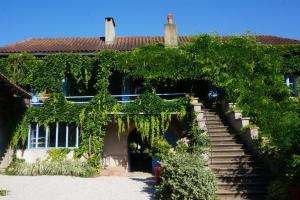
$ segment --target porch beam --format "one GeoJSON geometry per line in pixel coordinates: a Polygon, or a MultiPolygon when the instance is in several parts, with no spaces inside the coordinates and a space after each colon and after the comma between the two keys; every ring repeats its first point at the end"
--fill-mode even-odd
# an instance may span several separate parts
{"type": "Polygon", "coordinates": [[[35,148],[38,148],[38,144],[39,134],[39,124],[36,124],[36,129],[35,142],[35,148]]]}
{"type": "Polygon", "coordinates": [[[29,125],[28,128],[28,136],[27,145],[27,149],[30,149],[31,143],[31,135],[30,137],[31,133],[31,125],[29,125]]]}
{"type": "Polygon", "coordinates": [[[56,122],[56,131],[55,142],[55,146],[57,149],[58,145],[58,136],[59,132],[58,134],[59,130],[59,124],[60,123],[56,122]]]}
{"type": "Polygon", "coordinates": [[[79,129],[77,125],[76,128],[76,147],[79,147],[79,129]]]}
{"type": "Polygon", "coordinates": [[[45,133],[46,131],[45,136],[45,147],[47,150],[48,146],[48,140],[49,130],[49,126],[46,126],[45,129],[46,129],[45,133]]]}
{"type": "Polygon", "coordinates": [[[69,128],[67,123],[66,125],[66,136],[65,147],[67,148],[68,147],[69,133],[69,128]]]}

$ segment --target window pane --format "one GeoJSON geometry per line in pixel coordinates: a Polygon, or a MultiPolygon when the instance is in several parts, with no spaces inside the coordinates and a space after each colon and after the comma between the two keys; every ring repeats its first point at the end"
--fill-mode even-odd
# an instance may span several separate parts
{"type": "Polygon", "coordinates": [[[71,147],[75,147],[76,145],[76,125],[74,124],[70,124],[69,127],[69,135],[68,146],[71,147]]]}
{"type": "Polygon", "coordinates": [[[59,123],[59,128],[58,143],[58,147],[65,147],[66,143],[66,123],[59,123]]]}
{"type": "Polygon", "coordinates": [[[45,147],[45,137],[46,135],[45,128],[42,124],[42,126],[39,126],[39,130],[38,141],[38,147],[45,147]]]}
{"type": "Polygon", "coordinates": [[[35,148],[36,142],[36,124],[31,124],[30,135],[30,147],[28,148],[35,148]]]}
{"type": "Polygon", "coordinates": [[[49,127],[49,131],[48,135],[49,133],[48,140],[48,147],[55,147],[56,135],[56,124],[50,124],[49,127]]]}

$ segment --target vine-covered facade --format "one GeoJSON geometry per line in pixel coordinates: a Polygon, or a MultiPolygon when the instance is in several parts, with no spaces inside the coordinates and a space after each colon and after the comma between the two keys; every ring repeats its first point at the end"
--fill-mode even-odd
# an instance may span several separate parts
{"type": "MultiPolygon", "coordinates": [[[[32,162],[39,158],[46,158],[47,150],[53,148],[70,148],[74,157],[86,159],[92,166],[116,167],[120,166],[127,170],[130,153],[151,148],[156,138],[166,137],[170,144],[186,134],[186,122],[189,118],[189,102],[187,94],[197,96],[206,104],[220,98],[237,103],[242,109],[261,129],[261,135],[270,137],[270,145],[275,146],[275,153],[282,152],[289,153],[298,144],[292,141],[299,141],[295,131],[299,129],[298,101],[289,98],[291,94],[297,96],[297,78],[299,74],[300,41],[270,36],[240,36],[224,37],[204,35],[190,37],[165,34],[165,37],[116,37],[108,34],[103,38],[35,39],[0,48],[0,70],[13,82],[32,92],[31,104],[16,127],[10,144],[18,149],[17,155],[32,162]],[[286,84],[293,87],[292,94],[286,84]],[[128,138],[134,138],[131,142],[128,138]]],[[[114,30],[113,18],[107,18],[106,22],[109,28],[114,30]]],[[[166,24],[165,30],[173,33],[174,24],[166,24]]]]}

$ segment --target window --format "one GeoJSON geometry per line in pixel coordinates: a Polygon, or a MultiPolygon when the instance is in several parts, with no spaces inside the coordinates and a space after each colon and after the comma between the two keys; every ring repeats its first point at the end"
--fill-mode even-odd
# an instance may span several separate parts
{"type": "Polygon", "coordinates": [[[287,86],[291,88],[292,91],[291,96],[297,96],[298,94],[297,84],[297,80],[296,77],[295,77],[291,75],[285,75],[285,82],[287,86]]]}
{"type": "Polygon", "coordinates": [[[30,125],[29,129],[27,147],[28,149],[37,148],[61,148],[78,147],[79,145],[79,129],[77,125],[75,124],[59,123],[51,124],[50,125],[46,127],[42,125],[36,124],[35,123],[30,125]]]}

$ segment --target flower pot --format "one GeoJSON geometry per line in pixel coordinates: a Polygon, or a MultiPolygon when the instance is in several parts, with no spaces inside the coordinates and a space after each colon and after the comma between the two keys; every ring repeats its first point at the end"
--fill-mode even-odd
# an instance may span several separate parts
{"type": "Polygon", "coordinates": [[[155,172],[155,179],[156,185],[159,185],[160,181],[160,174],[161,168],[162,167],[158,166],[157,167],[156,166],[154,170],[155,172]]]}
{"type": "Polygon", "coordinates": [[[300,186],[296,187],[296,186],[292,187],[288,187],[290,188],[288,190],[291,195],[292,198],[290,199],[295,200],[300,200],[300,186]]]}
{"type": "Polygon", "coordinates": [[[155,167],[159,167],[160,166],[159,159],[155,157],[152,157],[152,173],[155,174],[155,167]]]}

